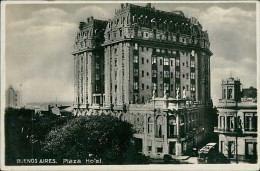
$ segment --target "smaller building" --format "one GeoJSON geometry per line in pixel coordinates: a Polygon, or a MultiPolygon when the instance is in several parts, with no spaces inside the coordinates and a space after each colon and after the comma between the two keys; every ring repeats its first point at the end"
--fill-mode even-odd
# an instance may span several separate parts
{"type": "Polygon", "coordinates": [[[252,87],[248,88],[242,89],[242,94],[243,98],[256,98],[257,94],[257,89],[251,86],[252,87]]]}
{"type": "MultiPolygon", "coordinates": [[[[253,163],[257,161],[257,105],[256,100],[245,100],[245,98],[241,99],[241,84],[239,79],[230,78],[222,81],[222,99],[220,99],[218,108],[218,127],[215,127],[214,132],[219,134],[219,151],[225,155],[228,159],[236,161],[253,162],[253,163]]],[[[256,94],[252,96],[256,97],[256,94]]]]}
{"type": "Polygon", "coordinates": [[[8,90],[6,92],[6,107],[9,108],[7,107],[14,108],[20,108],[21,106],[21,94],[20,92],[15,90],[12,86],[9,86],[8,90]]]}

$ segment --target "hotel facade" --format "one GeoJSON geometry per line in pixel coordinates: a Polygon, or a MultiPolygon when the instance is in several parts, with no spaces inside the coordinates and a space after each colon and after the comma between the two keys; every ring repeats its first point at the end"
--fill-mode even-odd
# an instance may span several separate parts
{"type": "Polygon", "coordinates": [[[183,155],[193,147],[202,145],[208,133],[212,131],[211,119],[214,112],[212,105],[210,90],[210,58],[212,54],[209,48],[210,44],[207,31],[203,30],[201,24],[194,18],[188,18],[180,11],[169,12],[157,10],[148,3],[145,7],[131,4],[121,4],[120,9],[116,10],[114,18],[107,21],[98,20],[91,17],[80,23],[78,32],[76,36],[74,50],[74,82],[75,88],[74,115],[109,114],[132,123],[135,130],[135,141],[137,145],[144,154],[153,158],[162,158],[165,153],[175,156],[183,155]]]}

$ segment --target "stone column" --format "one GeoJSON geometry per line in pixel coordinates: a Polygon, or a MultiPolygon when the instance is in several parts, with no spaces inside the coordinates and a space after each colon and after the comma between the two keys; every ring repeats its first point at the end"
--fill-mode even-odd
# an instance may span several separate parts
{"type": "Polygon", "coordinates": [[[143,139],[143,152],[146,156],[147,154],[147,147],[148,149],[147,144],[147,132],[148,132],[147,128],[148,130],[147,125],[147,118],[148,120],[147,115],[146,113],[143,117],[144,117],[144,129],[143,136],[144,134],[143,139]]]}
{"type": "Polygon", "coordinates": [[[111,80],[111,75],[110,68],[111,70],[110,66],[111,68],[110,60],[111,56],[110,55],[110,46],[106,46],[108,47],[105,47],[105,53],[104,57],[105,63],[105,102],[106,104],[104,105],[108,106],[110,105],[111,89],[110,90],[111,86],[110,88],[111,80]]]}
{"type": "Polygon", "coordinates": [[[88,52],[88,56],[87,54],[88,60],[88,97],[89,105],[91,106],[93,102],[92,103],[93,88],[93,83],[94,85],[93,78],[93,73],[94,75],[92,65],[93,59],[92,61],[93,56],[92,52],[88,52]]]}
{"type": "Polygon", "coordinates": [[[225,114],[224,118],[225,126],[225,130],[227,130],[227,116],[225,114]]]}
{"type": "Polygon", "coordinates": [[[163,146],[164,150],[163,148],[163,153],[166,154],[169,152],[168,145],[168,141],[167,143],[168,137],[167,139],[168,135],[168,130],[167,132],[168,124],[168,119],[167,115],[169,114],[165,113],[167,114],[163,117],[164,121],[164,135],[163,133],[164,139],[164,148],[163,146]]]}
{"type": "Polygon", "coordinates": [[[86,61],[87,61],[86,51],[85,53],[84,51],[83,56],[83,103],[86,104],[87,102],[86,98],[87,90],[87,79],[86,81],[87,77],[86,78],[87,71],[87,65],[86,67],[87,63],[86,61]]]}

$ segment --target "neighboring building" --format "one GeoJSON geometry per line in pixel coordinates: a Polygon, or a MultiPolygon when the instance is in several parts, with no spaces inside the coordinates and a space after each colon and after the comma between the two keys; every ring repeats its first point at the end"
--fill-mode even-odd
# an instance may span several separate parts
{"type": "Polygon", "coordinates": [[[6,92],[6,107],[16,108],[20,108],[21,106],[21,93],[19,91],[13,90],[15,89],[11,86],[9,86],[8,90],[6,92]]]}
{"type": "Polygon", "coordinates": [[[82,108],[86,108],[87,105],[98,105],[103,103],[104,87],[104,48],[100,45],[104,40],[104,32],[107,22],[108,21],[103,21],[95,19],[93,17],[89,17],[86,22],[80,22],[79,29],[80,30],[77,34],[75,41],[74,52],[73,51],[74,59],[74,81],[75,93],[74,98],[75,105],[82,108]]]}
{"type": "Polygon", "coordinates": [[[257,93],[257,89],[251,86],[250,88],[242,89],[242,94],[243,98],[256,98],[257,93]]]}
{"type": "Polygon", "coordinates": [[[184,155],[193,147],[201,146],[209,132],[213,132],[213,124],[209,118],[214,114],[210,92],[210,57],[212,53],[209,49],[209,41],[207,32],[203,30],[201,24],[194,18],[188,18],[180,11],[167,12],[155,9],[149,4],[145,7],[129,4],[122,4],[120,9],[116,10],[114,18],[108,21],[101,21],[91,18],[86,22],[80,22],[80,30],[77,35],[74,54],[75,68],[75,100],[74,115],[110,114],[132,123],[136,131],[135,140],[138,147],[146,155],[155,158],[162,158],[164,154],[171,154],[175,156],[184,155]],[[95,46],[87,44],[90,40],[95,46]],[[99,27],[95,23],[101,23],[99,27]]]}
{"type": "MultiPolygon", "coordinates": [[[[228,158],[232,160],[255,162],[257,161],[257,105],[256,100],[247,100],[241,101],[241,84],[239,79],[230,78],[222,81],[222,99],[220,99],[218,109],[218,127],[215,128],[215,132],[219,134],[219,151],[225,155],[228,158]]],[[[252,96],[256,97],[256,93],[252,96]]]]}

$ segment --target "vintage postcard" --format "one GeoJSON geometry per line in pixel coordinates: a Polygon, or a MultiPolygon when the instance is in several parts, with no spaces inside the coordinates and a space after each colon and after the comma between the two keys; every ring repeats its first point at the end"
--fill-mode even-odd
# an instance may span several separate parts
{"type": "Polygon", "coordinates": [[[154,1],[148,2],[128,1],[93,1],[89,2],[55,1],[3,1],[1,5],[1,170],[159,170],[259,170],[258,151],[257,64],[257,51],[259,39],[259,3],[255,1],[220,2],[198,1],[154,1]]]}

